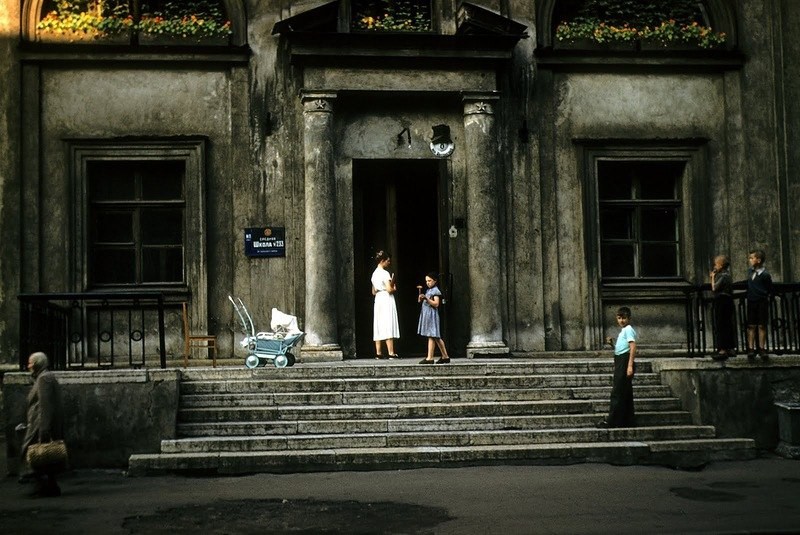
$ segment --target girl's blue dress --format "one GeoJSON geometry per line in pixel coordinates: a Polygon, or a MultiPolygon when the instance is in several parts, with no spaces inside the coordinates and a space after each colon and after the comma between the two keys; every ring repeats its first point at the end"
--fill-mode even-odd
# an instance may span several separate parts
{"type": "MultiPolygon", "coordinates": [[[[438,309],[431,306],[427,301],[423,301],[418,324],[418,334],[426,337],[441,338],[440,329],[440,322],[438,309]]],[[[436,296],[440,296],[440,307],[442,294],[438,287],[434,286],[426,291],[425,296],[430,299],[436,296]]]]}

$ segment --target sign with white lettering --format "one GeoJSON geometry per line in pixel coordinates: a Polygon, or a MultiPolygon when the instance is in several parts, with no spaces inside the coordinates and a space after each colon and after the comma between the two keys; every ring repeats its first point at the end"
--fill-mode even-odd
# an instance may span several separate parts
{"type": "Polygon", "coordinates": [[[258,227],[258,228],[245,228],[245,254],[249,257],[285,257],[285,227],[258,227]]]}

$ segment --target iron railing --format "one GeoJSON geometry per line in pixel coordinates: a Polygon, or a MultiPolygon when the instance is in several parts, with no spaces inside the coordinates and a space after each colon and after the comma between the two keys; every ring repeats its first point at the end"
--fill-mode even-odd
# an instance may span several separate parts
{"type": "Polygon", "coordinates": [[[87,367],[111,368],[122,366],[137,368],[145,366],[148,359],[158,356],[161,368],[166,368],[165,319],[164,294],[154,291],[135,292],[22,294],[18,296],[20,303],[20,345],[19,362],[21,370],[26,368],[28,355],[36,351],[48,353],[52,369],[62,370],[87,367]]]}
{"type": "MultiPolygon", "coordinates": [[[[800,349],[800,283],[774,283],[769,299],[769,319],[767,341],[767,351],[776,354],[797,353],[800,349]]],[[[688,353],[692,356],[702,356],[713,352],[716,346],[716,335],[714,328],[712,303],[713,299],[710,284],[703,284],[686,290],[686,325],[688,353]]],[[[733,285],[734,293],[737,352],[745,352],[747,348],[746,282],[738,282],[733,285]]]]}

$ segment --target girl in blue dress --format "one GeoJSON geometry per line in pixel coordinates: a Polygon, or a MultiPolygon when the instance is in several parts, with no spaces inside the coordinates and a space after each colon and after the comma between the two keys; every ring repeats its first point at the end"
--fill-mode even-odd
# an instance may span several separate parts
{"type": "Polygon", "coordinates": [[[442,355],[440,359],[435,362],[437,364],[445,364],[451,362],[440,332],[440,321],[438,309],[442,301],[442,294],[437,285],[438,277],[436,273],[431,272],[425,278],[427,289],[425,293],[420,293],[418,299],[422,304],[418,325],[418,334],[428,338],[427,357],[419,362],[422,364],[434,364],[434,358],[435,347],[438,346],[442,355]]]}

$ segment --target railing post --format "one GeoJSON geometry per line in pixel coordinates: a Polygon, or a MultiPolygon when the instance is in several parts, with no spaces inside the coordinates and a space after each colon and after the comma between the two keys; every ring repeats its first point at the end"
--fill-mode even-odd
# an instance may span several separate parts
{"type": "Polygon", "coordinates": [[[164,305],[163,295],[159,294],[158,299],[158,311],[159,333],[159,340],[160,362],[162,370],[166,368],[166,358],[165,335],[164,305]]]}

